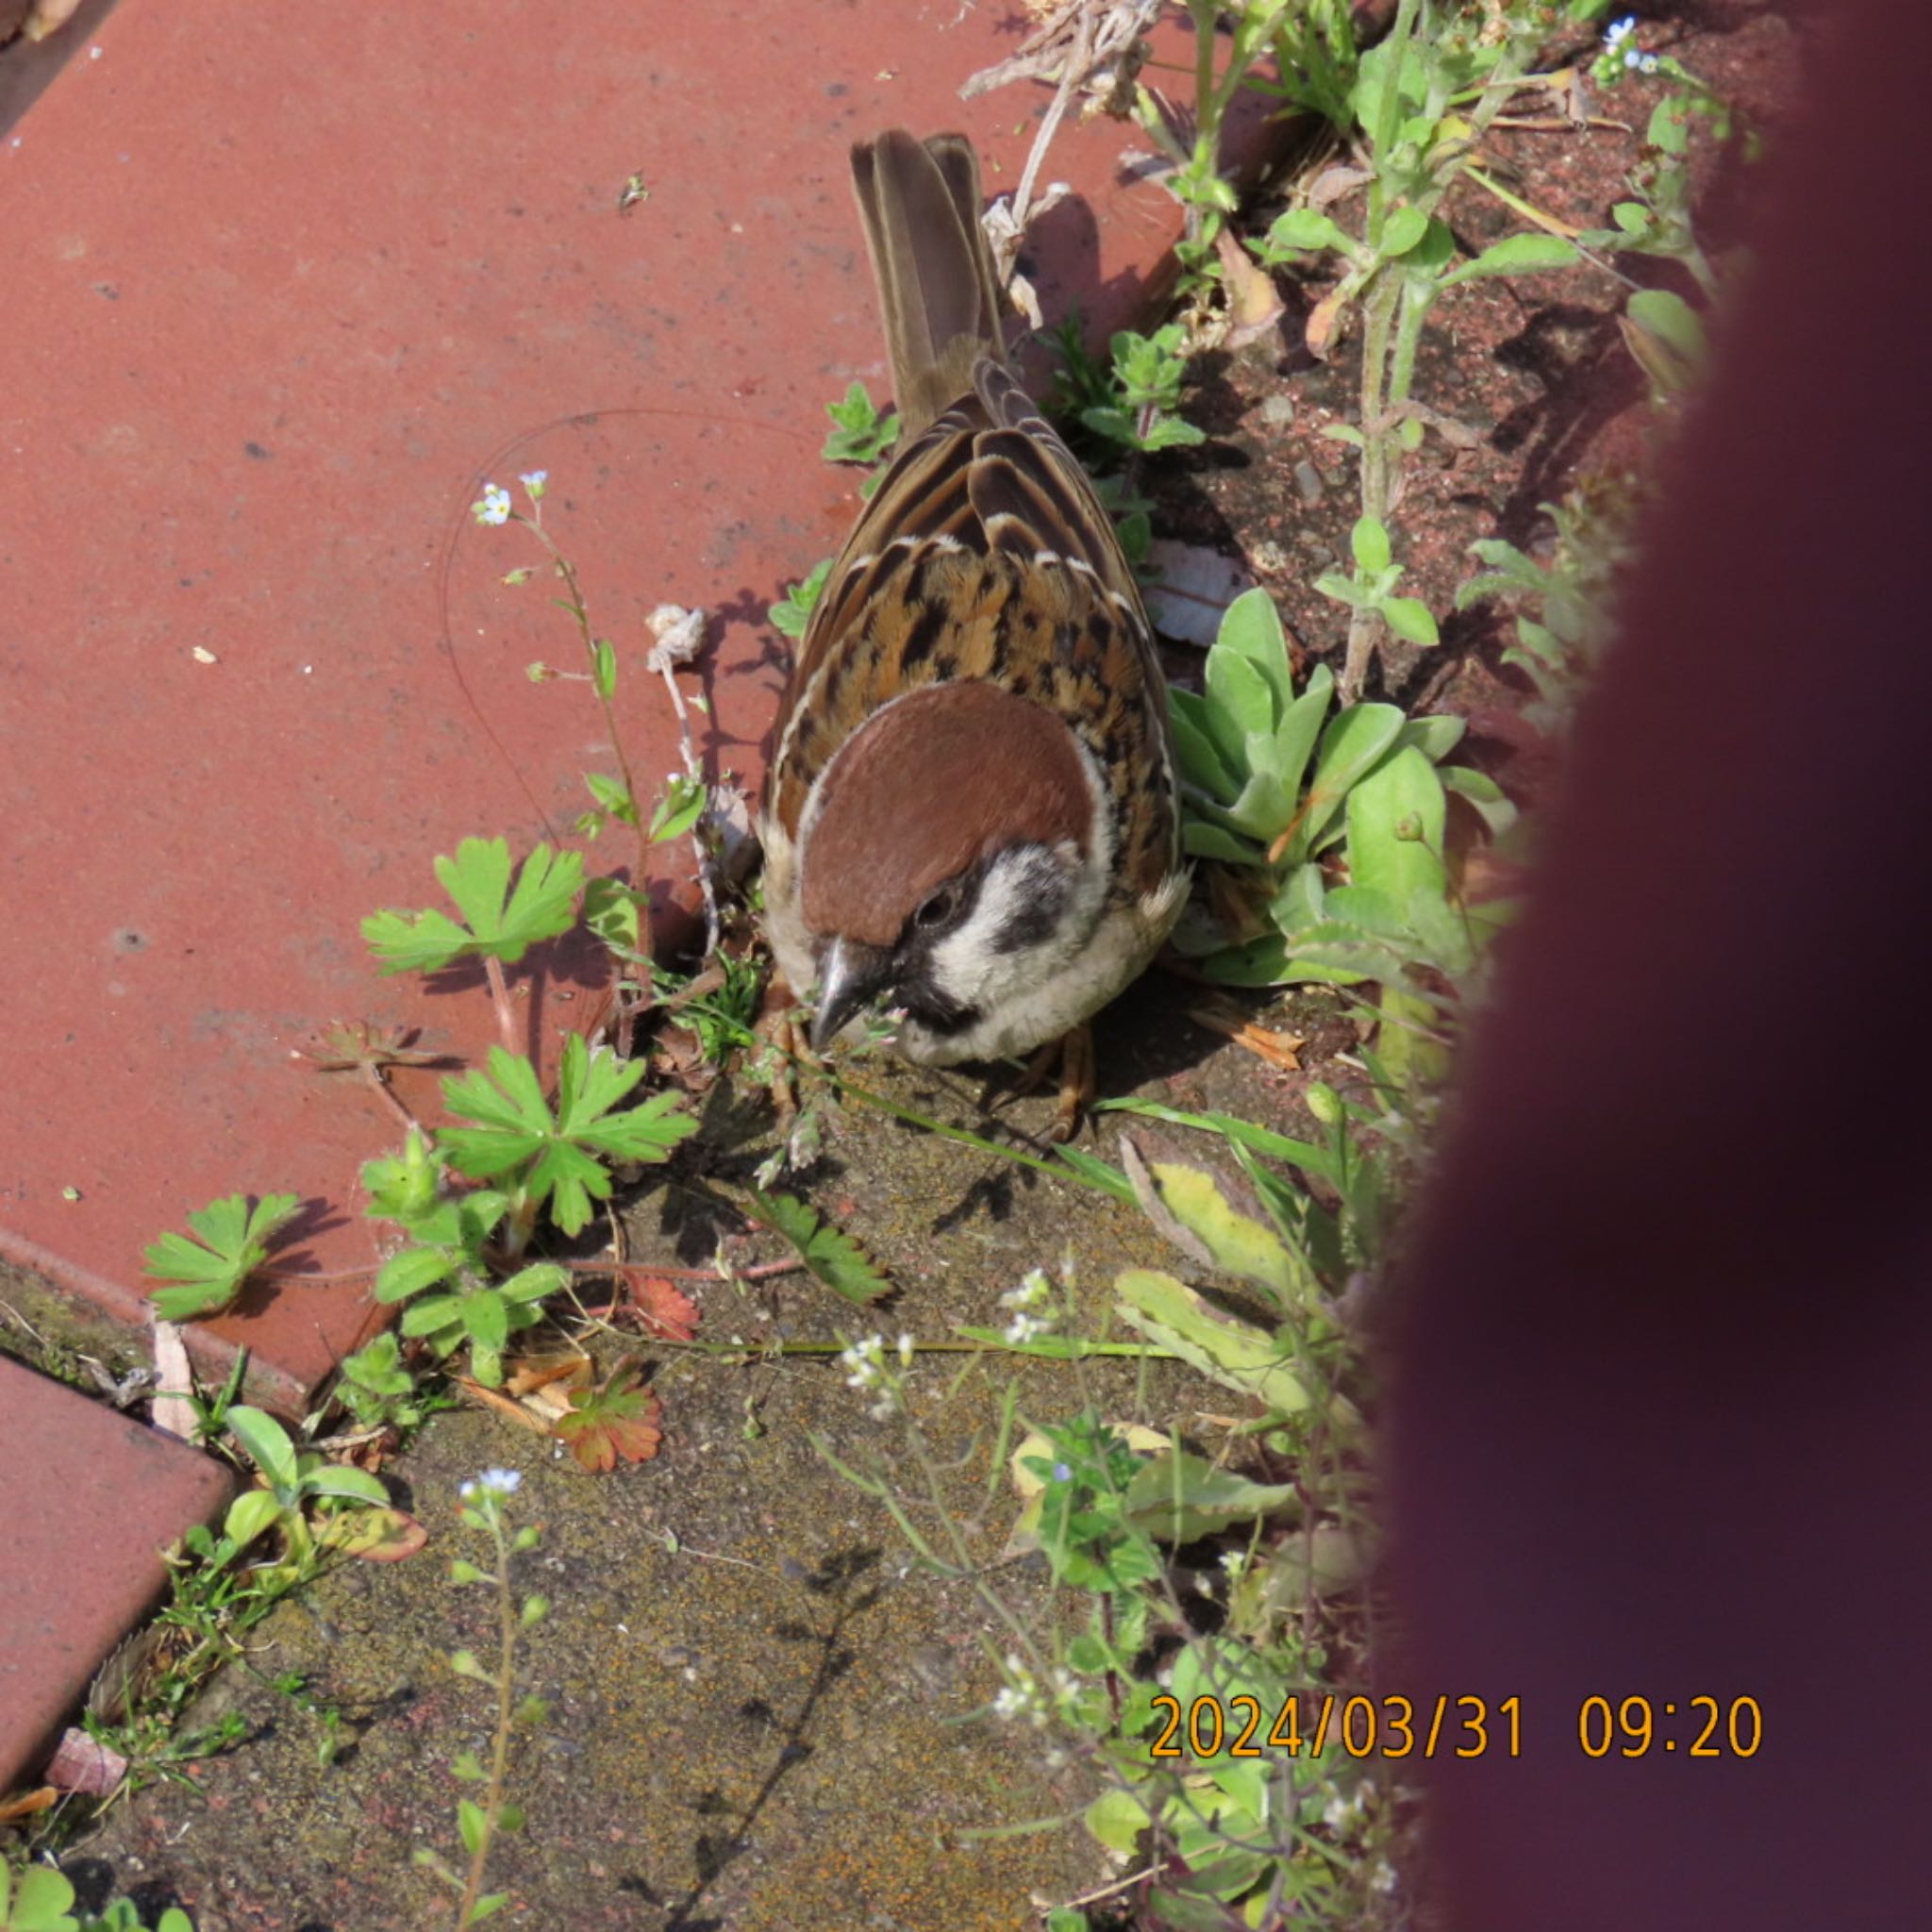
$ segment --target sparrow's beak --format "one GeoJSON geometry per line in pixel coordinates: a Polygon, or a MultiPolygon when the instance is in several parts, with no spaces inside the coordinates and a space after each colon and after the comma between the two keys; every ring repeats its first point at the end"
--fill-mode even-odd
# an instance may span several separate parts
{"type": "Polygon", "coordinates": [[[892,958],[885,949],[868,946],[844,937],[835,937],[821,959],[817,1010],[808,1035],[814,1052],[822,1052],[861,1008],[888,987],[892,958]]]}

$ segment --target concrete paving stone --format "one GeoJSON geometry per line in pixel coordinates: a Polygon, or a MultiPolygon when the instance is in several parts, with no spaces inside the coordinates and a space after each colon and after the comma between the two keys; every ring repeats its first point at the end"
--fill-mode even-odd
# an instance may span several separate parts
{"type": "MultiPolygon", "coordinates": [[[[332,1019],[419,1029],[421,1046],[471,1058],[491,1035],[480,979],[377,978],[358,932],[366,912],[439,902],[429,860],[469,834],[555,840],[585,803],[581,774],[608,763],[582,685],[526,681],[533,658],[570,666],[577,644],[541,580],[510,590],[500,575],[540,557],[525,532],[477,527],[467,511],[482,482],[548,471],[547,514],[625,669],[620,701],[640,776],[655,783],[678,761],[666,704],[641,671],[642,617],[663,600],[710,611],[708,759],[755,787],[785,659],[764,608],[837,542],[856,506],[855,475],[822,463],[823,406],[856,377],[883,391],[884,358],[845,173],[848,142],[887,124],[963,127],[982,144],[991,192],[1013,185],[1049,91],[1026,86],[959,102],[959,82],[1018,44],[1018,11],[941,0],[639,9],[435,0],[370,12],[127,0],[84,24],[86,42],[0,142],[0,243],[9,276],[0,395],[0,972],[17,1019],[0,1140],[0,1252],[130,1324],[144,1317],[141,1249],[192,1208],[232,1191],[294,1191],[305,1207],[270,1282],[191,1339],[210,1372],[246,1345],[256,1397],[291,1411],[380,1317],[366,1296],[375,1242],[358,1199],[359,1164],[395,1141],[395,1123],[354,1077],[309,1073],[290,1055],[332,1019]],[[649,197],[618,213],[632,175],[649,197]]],[[[1105,121],[1064,130],[1045,171],[1075,192],[1037,225],[1026,258],[1051,321],[1076,303],[1102,327],[1137,310],[1177,230],[1172,199],[1122,164],[1145,137],[1105,121]]],[[[595,962],[553,947],[517,972],[547,1041],[596,990],[595,962]]],[[[683,852],[665,858],[652,890],[668,917],[692,897],[683,852]]],[[[400,1079],[410,1105],[434,1114],[434,1074],[400,1079]]],[[[1186,39],[1160,81],[1186,88],[1186,39]]],[[[607,838],[591,863],[622,868],[625,850],[607,838]]]]}
{"type": "Polygon", "coordinates": [[[222,1465],[178,1442],[0,1356],[0,1793],[34,1768],[84,1693],[102,1658],[161,1594],[167,1574],[158,1552],[193,1524],[210,1520],[232,1493],[232,1477],[222,1465]]]}

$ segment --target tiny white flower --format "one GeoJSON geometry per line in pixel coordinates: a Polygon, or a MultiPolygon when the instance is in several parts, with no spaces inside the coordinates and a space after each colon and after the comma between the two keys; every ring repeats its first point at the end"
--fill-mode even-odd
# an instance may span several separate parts
{"type": "Polygon", "coordinates": [[[1220,1559],[1222,1566],[1231,1580],[1237,1580],[1244,1574],[1248,1563],[1248,1556],[1245,1551],[1238,1550],[1224,1551],[1220,1559]]]}
{"type": "Polygon", "coordinates": [[[1640,63],[1641,71],[1647,75],[1657,73],[1658,66],[1658,58],[1654,54],[1647,53],[1642,56],[1640,63]]]}
{"type": "Polygon", "coordinates": [[[908,1332],[901,1335],[898,1341],[898,1355],[903,1366],[909,1368],[914,1360],[914,1337],[908,1332]]]}
{"type": "Polygon", "coordinates": [[[540,500],[544,493],[547,477],[547,470],[537,470],[520,475],[519,480],[533,502],[540,500]]]}
{"type": "Polygon", "coordinates": [[[491,525],[501,525],[508,520],[511,512],[511,499],[508,491],[491,482],[486,482],[482,497],[471,506],[473,513],[478,523],[491,525]]]}
{"type": "Polygon", "coordinates": [[[1028,1273],[1019,1286],[1000,1297],[1002,1305],[1022,1309],[1036,1307],[1050,1296],[1051,1285],[1043,1271],[1036,1268],[1028,1273]]]}
{"type": "Polygon", "coordinates": [[[992,1703],[993,1712],[1002,1718],[1010,1720],[1019,1716],[1025,1710],[1027,1700],[1023,1693],[1009,1687],[1006,1687],[996,1693],[992,1703]]]}
{"type": "Polygon", "coordinates": [[[1393,1893],[1398,1888],[1398,1875],[1393,1866],[1386,1860],[1377,1860],[1371,1880],[1371,1889],[1378,1894],[1386,1896],[1393,1893]]]}
{"type": "Polygon", "coordinates": [[[1332,1831],[1340,1832],[1345,1829],[1352,1821],[1354,1810],[1349,1801],[1339,1793],[1330,1798],[1322,1814],[1324,1824],[1332,1831]]]}
{"type": "Polygon", "coordinates": [[[480,1487],[488,1491],[504,1495],[514,1494],[521,1487],[522,1475],[520,1472],[498,1467],[485,1469],[477,1479],[480,1487]]]}
{"type": "Polygon", "coordinates": [[[1048,1324],[1023,1310],[1016,1313],[1003,1333],[1003,1339],[1010,1345],[1016,1346],[1024,1344],[1045,1330],[1048,1324]]]}

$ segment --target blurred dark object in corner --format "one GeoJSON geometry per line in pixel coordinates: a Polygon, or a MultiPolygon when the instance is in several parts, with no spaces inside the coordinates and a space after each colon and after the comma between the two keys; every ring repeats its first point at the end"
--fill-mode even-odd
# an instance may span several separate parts
{"type": "Polygon", "coordinates": [[[1932,1790],[1932,1607],[1925,1602],[1932,1439],[1932,331],[1916,208],[1931,183],[1924,93],[1932,66],[1932,9],[1867,3],[1838,17],[1805,108],[1766,164],[1757,272],[1676,458],[1625,611],[1626,634],[1579,721],[1569,786],[1494,1008],[1470,1050],[1453,1129],[1397,1306],[1392,1438],[1397,1606],[1410,1649],[1388,1690],[1522,1698],[1524,1752],[1432,1762],[1435,1881],[1457,1932],[1801,1932],[1927,1924],[1924,1814],[1932,1790]],[[1578,1744],[1578,1708],[1589,1696],[1650,1699],[1657,1730],[1648,1756],[1591,1760],[1578,1744]],[[1751,1760],[1691,1758],[1706,1697],[1758,1700],[1764,1741],[1751,1760]]]}

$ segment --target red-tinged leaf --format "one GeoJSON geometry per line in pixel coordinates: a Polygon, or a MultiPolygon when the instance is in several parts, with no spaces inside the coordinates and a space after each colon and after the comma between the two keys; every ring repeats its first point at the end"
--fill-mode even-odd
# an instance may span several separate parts
{"type": "Polygon", "coordinates": [[[18,1793],[0,1802],[0,1824],[51,1809],[58,1801],[60,1794],[56,1787],[50,1785],[18,1793]]]}
{"type": "Polygon", "coordinates": [[[656,1394],[641,1385],[637,1370],[620,1366],[603,1386],[575,1392],[570,1409],[553,1424],[553,1432],[568,1444],[580,1466],[591,1473],[609,1473],[620,1457],[637,1463],[656,1456],[661,1443],[661,1406],[656,1394]]]}
{"type": "Polygon", "coordinates": [[[126,1758],[76,1727],[64,1730],[44,1774],[49,1783],[61,1790],[103,1799],[112,1794],[125,1777],[128,1767],[126,1758]]]}
{"type": "Polygon", "coordinates": [[[663,1276],[633,1275],[629,1277],[629,1295],[644,1334],[683,1342],[693,1340],[700,1313],[695,1304],[663,1276]]]}
{"type": "Polygon", "coordinates": [[[323,1525],[318,1541],[361,1560],[396,1563],[416,1555],[426,1543],[429,1532],[420,1521],[404,1511],[391,1507],[365,1507],[330,1518],[323,1525]]]}

